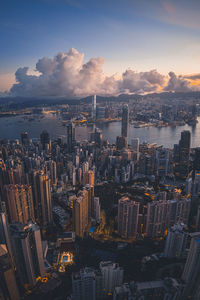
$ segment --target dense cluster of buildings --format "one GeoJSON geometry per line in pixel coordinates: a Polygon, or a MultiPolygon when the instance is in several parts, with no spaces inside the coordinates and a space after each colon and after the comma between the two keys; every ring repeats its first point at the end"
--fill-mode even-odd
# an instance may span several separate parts
{"type": "MultiPolygon", "coordinates": [[[[101,203],[102,199],[95,195],[95,186],[102,186],[109,183],[112,190],[112,185],[122,185],[134,188],[141,187],[138,182],[143,182],[144,191],[133,196],[126,192],[118,195],[117,214],[115,220],[117,224],[117,236],[123,241],[135,241],[138,236],[153,239],[163,238],[167,235],[164,253],[165,258],[187,258],[181,281],[171,278],[149,282],[137,282],[123,283],[124,270],[116,262],[102,261],[98,269],[91,267],[86,267],[77,272],[72,274],[72,299],[102,299],[112,295],[114,300],[122,299],[137,300],[146,299],[186,299],[193,294],[199,300],[200,260],[200,207],[198,202],[200,190],[200,149],[190,149],[190,131],[182,131],[179,144],[174,145],[174,149],[167,149],[162,146],[144,143],[140,144],[139,139],[134,139],[128,144],[129,108],[126,103],[122,108],[122,125],[121,136],[117,137],[115,144],[111,145],[103,139],[102,133],[95,125],[89,141],[77,142],[75,138],[75,125],[70,121],[66,127],[66,143],[61,138],[52,141],[48,132],[44,130],[37,141],[32,141],[26,132],[21,134],[21,140],[10,141],[2,140],[0,145],[0,296],[4,299],[18,300],[22,295],[33,288],[39,280],[46,277],[51,267],[46,258],[46,246],[48,242],[48,231],[55,227],[64,232],[72,231],[77,240],[87,239],[91,226],[98,227],[101,222],[101,203]],[[188,234],[189,217],[197,233],[188,234]],[[196,212],[191,216],[191,206],[196,207],[196,212]],[[190,250],[186,251],[188,240],[190,240],[190,250]],[[157,190],[152,189],[152,185],[156,186],[157,190]]],[[[58,251],[59,268],[55,271],[64,270],[62,266],[67,264],[68,259],[73,264],[69,248],[74,244],[74,238],[68,242],[66,237],[62,238],[68,250],[58,251]]],[[[91,118],[95,119],[97,115],[96,96],[92,100],[91,118]]]]}

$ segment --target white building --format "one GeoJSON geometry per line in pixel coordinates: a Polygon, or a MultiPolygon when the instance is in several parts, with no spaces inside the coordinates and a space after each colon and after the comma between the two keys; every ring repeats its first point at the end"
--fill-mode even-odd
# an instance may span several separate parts
{"type": "Polygon", "coordinates": [[[164,257],[182,257],[184,253],[186,246],[187,235],[185,231],[185,227],[187,227],[183,224],[176,224],[168,230],[167,237],[165,245],[164,253],[164,257]]]}
{"type": "Polygon", "coordinates": [[[124,272],[123,268],[119,267],[119,264],[115,263],[110,262],[112,261],[108,261],[106,262],[102,261],[100,264],[100,268],[103,278],[103,285],[104,293],[106,294],[111,293],[113,292],[115,287],[121,285],[123,281],[123,276],[124,272]]]}
{"type": "Polygon", "coordinates": [[[94,197],[94,203],[93,212],[93,216],[97,223],[98,222],[99,224],[100,220],[100,208],[99,197],[94,197]]]}
{"type": "Polygon", "coordinates": [[[192,299],[197,299],[192,297],[194,296],[194,295],[199,288],[200,284],[200,276],[199,278],[200,272],[200,232],[195,234],[194,234],[191,240],[190,248],[186,262],[183,272],[182,276],[182,280],[186,283],[183,294],[181,299],[187,299],[191,298],[192,299]]]}
{"type": "Polygon", "coordinates": [[[96,95],[93,95],[92,98],[92,103],[91,112],[91,116],[92,118],[96,118],[96,95]]]}
{"type": "Polygon", "coordinates": [[[188,282],[194,279],[197,272],[199,272],[198,266],[200,266],[200,232],[199,235],[194,237],[192,237],[191,241],[190,248],[185,266],[183,271],[182,278],[185,282],[188,282]]]}
{"type": "Polygon", "coordinates": [[[192,190],[192,178],[190,177],[186,179],[185,185],[185,189],[186,195],[191,194],[192,190]]]}
{"type": "Polygon", "coordinates": [[[101,273],[91,268],[84,268],[77,273],[72,275],[72,289],[73,293],[72,295],[72,299],[77,300],[93,300],[102,299],[102,277],[101,273]]]}

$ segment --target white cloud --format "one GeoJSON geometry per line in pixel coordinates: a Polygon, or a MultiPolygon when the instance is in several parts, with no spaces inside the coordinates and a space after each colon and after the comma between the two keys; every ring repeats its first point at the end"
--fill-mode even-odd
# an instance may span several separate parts
{"type": "Polygon", "coordinates": [[[167,85],[164,89],[167,91],[181,92],[185,92],[196,91],[200,90],[200,87],[198,86],[191,86],[190,82],[182,76],[177,76],[174,72],[170,72],[169,75],[169,80],[167,85]]]}
{"type": "Polygon", "coordinates": [[[120,78],[118,78],[114,75],[109,77],[104,75],[102,68],[105,60],[102,57],[92,58],[87,62],[83,64],[84,54],[72,48],[66,53],[60,52],[53,58],[46,57],[39,59],[36,65],[36,70],[39,75],[32,75],[28,74],[28,68],[26,67],[18,69],[15,74],[17,83],[13,85],[10,91],[11,95],[15,96],[38,97],[48,97],[52,96],[57,97],[82,97],[94,94],[103,95],[117,95],[121,93],[147,93],[165,90],[170,91],[181,91],[185,92],[194,90],[189,81],[182,76],[178,76],[172,72],[169,73],[169,80],[163,75],[154,70],[146,72],[136,72],[133,70],[129,69],[124,72],[120,78]],[[164,83],[168,80],[167,85],[164,83]]]}

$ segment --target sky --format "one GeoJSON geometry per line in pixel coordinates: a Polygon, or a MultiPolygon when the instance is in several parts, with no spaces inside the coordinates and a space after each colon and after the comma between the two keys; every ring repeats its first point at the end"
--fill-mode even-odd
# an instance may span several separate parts
{"type": "Polygon", "coordinates": [[[50,88],[52,81],[58,96],[80,96],[93,93],[108,94],[116,94],[122,92],[147,92],[163,90],[186,91],[191,90],[199,90],[200,68],[200,1],[196,0],[112,0],[5,0],[0,0],[0,92],[8,91],[14,95],[40,95],[48,96],[48,89],[50,97],[56,95],[50,88]],[[45,57],[52,63],[51,72],[37,68],[37,63],[45,57]],[[151,70],[156,70],[162,78],[155,82],[155,78],[149,78],[151,70]],[[73,56],[74,65],[72,70],[69,62],[73,56]],[[63,54],[61,63],[58,53],[63,54]],[[18,69],[18,76],[14,75],[18,69]],[[38,88],[41,92],[34,90],[38,88]],[[28,70],[23,68],[28,66],[28,70]]]}

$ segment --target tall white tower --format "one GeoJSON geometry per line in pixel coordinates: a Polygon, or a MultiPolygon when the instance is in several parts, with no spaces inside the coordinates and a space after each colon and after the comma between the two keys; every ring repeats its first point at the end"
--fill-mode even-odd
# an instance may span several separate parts
{"type": "Polygon", "coordinates": [[[91,112],[91,116],[94,120],[96,117],[96,95],[93,95],[92,98],[92,105],[91,112]]]}

